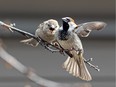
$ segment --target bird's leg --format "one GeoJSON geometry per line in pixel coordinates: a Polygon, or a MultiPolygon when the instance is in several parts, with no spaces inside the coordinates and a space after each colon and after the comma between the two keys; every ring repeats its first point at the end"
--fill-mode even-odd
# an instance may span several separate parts
{"type": "Polygon", "coordinates": [[[66,55],[64,54],[65,50],[63,47],[62,49],[62,46],[56,41],[54,41],[53,44],[55,47],[56,48],[58,49],[61,54],[66,55]]]}
{"type": "Polygon", "coordinates": [[[55,52],[59,52],[59,50],[55,50],[50,47],[51,45],[51,44],[41,39],[40,45],[41,44],[44,48],[45,46],[45,50],[46,49],[52,52],[52,53],[55,52]]]}
{"type": "Polygon", "coordinates": [[[82,54],[82,49],[78,49],[77,51],[79,56],[80,55],[82,54]]]}
{"type": "Polygon", "coordinates": [[[69,50],[65,50],[65,53],[69,55],[67,56],[70,56],[70,58],[73,58],[73,56],[70,52],[69,50]]]}
{"type": "Polygon", "coordinates": [[[50,46],[46,44],[44,47],[48,50],[52,52],[52,53],[57,52],[59,52],[59,50],[55,50],[50,47],[50,46]]]}

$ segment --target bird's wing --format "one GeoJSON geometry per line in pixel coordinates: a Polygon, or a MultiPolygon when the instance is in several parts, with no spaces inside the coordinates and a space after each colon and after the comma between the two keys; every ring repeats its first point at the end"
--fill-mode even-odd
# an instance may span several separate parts
{"type": "Polygon", "coordinates": [[[88,22],[81,24],[79,24],[77,28],[74,29],[74,31],[78,36],[85,37],[89,36],[89,34],[90,34],[92,30],[102,30],[106,25],[106,23],[97,21],[93,22],[88,22]]]}

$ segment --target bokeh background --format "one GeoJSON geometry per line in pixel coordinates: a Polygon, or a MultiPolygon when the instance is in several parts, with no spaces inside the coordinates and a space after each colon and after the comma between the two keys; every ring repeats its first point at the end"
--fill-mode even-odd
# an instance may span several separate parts
{"type": "MultiPolygon", "coordinates": [[[[93,81],[89,82],[94,87],[114,87],[115,79],[115,0],[0,0],[0,21],[9,21],[13,23],[16,23],[16,27],[34,34],[35,30],[36,30],[38,25],[44,21],[52,18],[58,20],[58,21],[61,26],[61,18],[67,16],[74,18],[77,24],[86,22],[91,21],[102,21],[107,23],[107,25],[105,29],[101,31],[93,31],[88,38],[81,38],[85,51],[85,58],[87,59],[92,57],[93,59],[93,64],[98,65],[101,70],[102,71],[98,72],[88,66],[87,66],[90,72],[93,77],[93,81]]],[[[34,68],[35,70],[39,75],[48,79],[60,82],[74,82],[78,83],[80,82],[84,83],[86,81],[83,81],[70,75],[61,67],[62,63],[66,60],[67,56],[60,55],[59,53],[52,53],[40,46],[36,48],[31,47],[23,44],[19,42],[21,40],[26,38],[17,33],[12,33],[6,30],[6,31],[1,28],[0,29],[0,37],[4,42],[6,46],[6,50],[12,55],[14,56],[21,62],[27,66],[34,68]]],[[[2,59],[0,59],[0,87],[13,87],[18,86],[16,87],[21,87],[25,84],[26,80],[25,76],[24,76],[16,70],[14,69],[6,69],[5,67],[2,59]]],[[[36,86],[35,86],[32,82],[33,87],[38,87],[36,86]]]]}

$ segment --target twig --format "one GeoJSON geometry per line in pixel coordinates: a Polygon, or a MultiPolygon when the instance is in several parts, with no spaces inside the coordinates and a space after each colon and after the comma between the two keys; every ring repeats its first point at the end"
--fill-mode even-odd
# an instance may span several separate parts
{"type": "Polygon", "coordinates": [[[37,39],[37,37],[34,37],[36,36],[28,32],[22,30],[15,27],[14,28],[12,24],[9,25],[1,21],[0,20],[0,25],[7,28],[12,32],[15,31],[29,38],[30,37],[35,38],[33,39],[37,39]]]}
{"type": "Polygon", "coordinates": [[[89,60],[83,59],[85,60],[83,61],[91,67],[98,71],[99,71],[101,70],[97,67],[99,66],[96,66],[90,63],[91,60],[92,62],[92,58],[88,59],[89,60]]]}
{"type": "MultiPolygon", "coordinates": [[[[10,24],[10,25],[3,23],[5,22],[0,21],[0,25],[7,27],[10,31],[14,31],[18,32],[23,35],[29,38],[34,38],[36,40],[44,47],[48,50],[52,52],[59,52],[64,55],[66,54],[64,54],[65,52],[68,56],[72,57],[72,53],[71,55],[70,52],[64,49],[59,45],[60,46],[56,46],[50,43],[49,43],[41,38],[39,37],[34,37],[36,36],[28,32],[22,30],[15,27],[12,27],[14,26],[10,24]],[[57,49],[59,50],[54,50],[49,47],[50,46],[51,46],[57,49]]],[[[90,59],[89,61],[85,59],[84,58],[85,63],[86,63],[91,67],[98,71],[100,71],[100,69],[96,66],[90,63],[90,59]]]]}

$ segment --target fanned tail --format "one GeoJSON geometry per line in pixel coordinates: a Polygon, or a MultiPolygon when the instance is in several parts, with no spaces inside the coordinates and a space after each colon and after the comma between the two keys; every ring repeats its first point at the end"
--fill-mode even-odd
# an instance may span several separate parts
{"type": "Polygon", "coordinates": [[[79,68],[74,58],[71,58],[69,56],[65,62],[64,61],[63,68],[67,69],[65,70],[67,71],[71,74],[74,74],[72,75],[78,77],[79,75],[79,71],[78,73],[79,69],[78,71],[79,68]]]}
{"type": "Polygon", "coordinates": [[[39,42],[38,43],[35,39],[32,38],[28,39],[19,41],[25,44],[30,45],[34,47],[38,46],[39,42]]]}
{"type": "Polygon", "coordinates": [[[74,76],[81,78],[83,80],[89,81],[93,79],[92,78],[84,62],[83,57],[78,55],[79,56],[77,56],[73,58],[68,57],[66,61],[64,62],[63,67],[63,68],[67,69],[65,70],[67,71],[74,76]]]}

